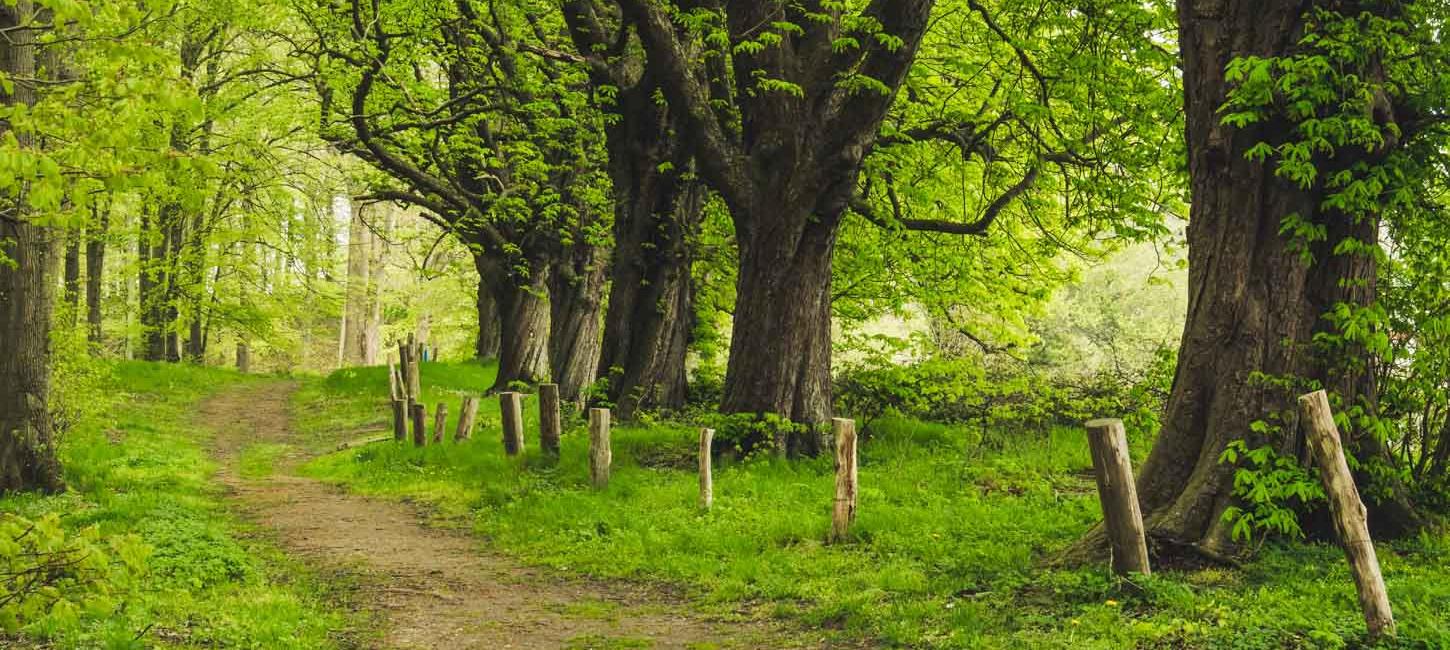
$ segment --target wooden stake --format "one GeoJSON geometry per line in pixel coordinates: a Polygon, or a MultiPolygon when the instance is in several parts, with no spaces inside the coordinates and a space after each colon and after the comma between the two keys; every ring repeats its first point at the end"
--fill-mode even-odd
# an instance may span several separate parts
{"type": "Polygon", "coordinates": [[[556,457],[559,455],[559,444],[561,433],[561,416],[559,390],[557,384],[548,383],[539,385],[539,417],[541,450],[546,454],[556,457]]]}
{"type": "Polygon", "coordinates": [[[503,430],[503,443],[506,454],[510,456],[516,456],[524,452],[523,413],[521,401],[522,395],[516,392],[505,392],[500,394],[500,401],[503,430]]]}
{"type": "Polygon", "coordinates": [[[416,403],[411,406],[412,425],[413,427],[412,436],[414,445],[418,447],[422,447],[426,445],[426,420],[427,410],[425,405],[416,403]]]}
{"type": "Polygon", "coordinates": [[[436,406],[432,441],[433,445],[443,443],[448,411],[447,405],[441,402],[436,406]]]}
{"type": "Polygon", "coordinates": [[[410,350],[406,343],[399,343],[399,366],[398,370],[400,383],[399,389],[402,394],[402,398],[411,405],[416,399],[416,396],[409,391],[412,384],[409,375],[411,369],[410,350]]]}
{"type": "Polygon", "coordinates": [[[836,484],[833,513],[831,541],[838,542],[847,539],[849,528],[855,519],[858,488],[858,467],[857,438],[854,420],[842,418],[834,418],[833,425],[835,442],[836,484]]]}
{"type": "Polygon", "coordinates": [[[407,437],[407,403],[400,399],[392,399],[394,437],[395,441],[404,441],[407,437]]]}
{"type": "Polygon", "coordinates": [[[700,507],[705,510],[710,510],[713,505],[713,485],[711,448],[715,430],[703,427],[700,431],[699,444],[699,494],[700,507]]]}
{"type": "Polygon", "coordinates": [[[1119,575],[1137,573],[1146,575],[1151,573],[1146,543],[1145,531],[1131,467],[1125,428],[1122,421],[1117,419],[1099,419],[1086,422],[1089,445],[1106,528],[1110,544],[1112,569],[1119,575]]]}
{"type": "Polygon", "coordinates": [[[470,439],[474,428],[479,404],[478,397],[470,396],[464,399],[460,416],[455,433],[454,440],[455,443],[464,441],[470,439]]]}
{"type": "Polygon", "coordinates": [[[388,374],[390,397],[393,400],[399,400],[399,384],[395,366],[390,360],[388,366],[388,374]]]}
{"type": "Polygon", "coordinates": [[[609,482],[612,457],[610,434],[610,425],[611,415],[609,409],[599,408],[590,409],[589,423],[590,435],[590,468],[591,482],[595,489],[604,489],[609,482]]]}
{"type": "Polygon", "coordinates": [[[1299,406],[1307,427],[1312,454],[1320,469],[1320,478],[1326,493],[1335,529],[1351,569],[1371,641],[1396,634],[1396,626],[1374,546],[1368,530],[1366,512],[1343,453],[1340,433],[1335,424],[1327,393],[1321,390],[1299,397],[1299,406]]]}
{"type": "Polygon", "coordinates": [[[420,358],[420,351],[415,343],[409,353],[408,391],[413,401],[420,401],[421,397],[420,358]]]}

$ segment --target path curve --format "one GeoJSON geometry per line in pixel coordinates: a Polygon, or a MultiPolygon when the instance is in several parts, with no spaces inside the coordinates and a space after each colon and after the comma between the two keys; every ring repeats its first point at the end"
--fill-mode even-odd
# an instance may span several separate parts
{"type": "Polygon", "coordinates": [[[201,424],[215,430],[214,450],[221,463],[220,477],[246,516],[272,532],[281,548],[324,574],[347,579],[351,599],[381,626],[380,634],[357,642],[367,647],[440,650],[528,648],[814,648],[786,638],[778,628],[756,621],[723,621],[691,612],[687,604],[643,586],[565,579],[487,552],[478,540],[461,533],[426,526],[408,505],[363,498],[294,474],[291,470],[306,459],[296,455],[285,458],[274,476],[257,480],[244,479],[238,470],[243,449],[255,443],[295,443],[288,409],[295,382],[266,382],[228,390],[202,403],[201,424]]]}

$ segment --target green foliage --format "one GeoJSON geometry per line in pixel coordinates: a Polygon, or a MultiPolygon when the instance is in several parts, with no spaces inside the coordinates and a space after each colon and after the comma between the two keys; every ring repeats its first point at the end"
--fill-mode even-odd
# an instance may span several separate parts
{"type": "Polygon", "coordinates": [[[1311,506],[1324,500],[1325,496],[1318,479],[1295,458],[1281,455],[1269,444],[1252,449],[1243,439],[1228,443],[1218,462],[1237,466],[1234,476],[1234,493],[1241,505],[1229,506],[1222,515],[1224,522],[1232,525],[1231,536],[1234,541],[1249,543],[1256,535],[1279,536],[1290,539],[1303,538],[1303,532],[1299,524],[1299,517],[1308,512],[1311,506]]]}
{"type": "Polygon", "coordinates": [[[136,535],[117,535],[102,539],[98,527],[93,526],[77,531],[66,531],[56,513],[47,513],[34,520],[11,514],[0,515],[0,629],[11,634],[25,629],[41,636],[49,636],[78,624],[83,616],[92,619],[109,617],[124,601],[145,569],[149,549],[136,535]]]}

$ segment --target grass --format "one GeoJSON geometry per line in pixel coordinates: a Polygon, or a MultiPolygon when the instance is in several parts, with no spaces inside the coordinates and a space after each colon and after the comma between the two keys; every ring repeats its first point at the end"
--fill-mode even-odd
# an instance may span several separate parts
{"type": "MultiPolygon", "coordinates": [[[[1270,545],[1241,572],[1218,569],[1162,573],[1127,584],[1113,579],[1103,567],[1068,570],[1044,568],[1044,561],[1099,519],[1087,448],[1076,429],[1018,436],[895,419],[874,422],[872,438],[862,447],[859,517],[849,544],[826,545],[833,480],[829,459],[790,463],[774,459],[722,463],[715,473],[716,506],[710,513],[697,509],[692,426],[668,423],[615,427],[615,472],[607,490],[593,491],[587,485],[586,437],[577,418],[570,418],[557,465],[532,450],[519,461],[501,453],[497,400],[485,400],[473,441],[419,449],[389,442],[331,454],[312,462],[304,471],[359,492],[431,504],[442,517],[470,526],[498,548],[530,563],[599,577],[658,581],[685,586],[703,609],[728,610],[747,604],[842,640],[871,639],[889,646],[939,648],[1354,648],[1364,636],[1351,581],[1340,551],[1328,545],[1270,545]]],[[[1381,558],[1401,629],[1399,647],[1450,647],[1450,563],[1450,538],[1428,535],[1382,548],[1381,558]]],[[[306,386],[296,397],[302,427],[320,444],[388,428],[385,369],[347,370],[306,386]]],[[[492,368],[472,364],[424,365],[425,403],[447,400],[455,418],[461,398],[491,385],[492,368]]],[[[536,443],[537,406],[529,399],[529,442],[536,443]]]]}
{"type": "MultiPolygon", "coordinates": [[[[194,426],[194,405],[217,389],[248,379],[226,371],[137,363],[107,365],[87,414],[66,437],[61,448],[69,492],[56,496],[16,495],[0,498],[0,511],[30,518],[59,513],[63,527],[73,532],[92,528],[106,540],[134,534],[146,551],[145,574],[111,599],[115,606],[78,617],[50,617],[19,632],[25,643],[60,648],[333,648],[335,632],[348,626],[344,616],[329,609],[322,583],[266,543],[252,529],[226,509],[221,488],[213,479],[216,467],[205,450],[210,433],[194,426]]],[[[263,462],[259,456],[248,463],[256,472],[263,462]]]]}

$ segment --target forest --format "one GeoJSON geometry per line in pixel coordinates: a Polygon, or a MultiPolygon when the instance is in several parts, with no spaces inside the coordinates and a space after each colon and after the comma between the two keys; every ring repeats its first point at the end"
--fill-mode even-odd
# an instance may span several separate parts
{"type": "Polygon", "coordinates": [[[0,648],[596,649],[655,648],[1450,648],[1450,0],[0,0],[0,648]]]}

